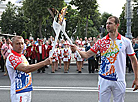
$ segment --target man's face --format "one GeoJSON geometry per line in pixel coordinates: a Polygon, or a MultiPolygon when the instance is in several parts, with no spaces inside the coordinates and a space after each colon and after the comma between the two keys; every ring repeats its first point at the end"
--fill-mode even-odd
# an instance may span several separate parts
{"type": "Polygon", "coordinates": [[[5,38],[4,38],[2,38],[2,42],[4,42],[5,44],[6,40],[5,38]]]}
{"type": "Polygon", "coordinates": [[[41,45],[42,45],[42,41],[38,41],[38,44],[41,45]]]}
{"type": "Polygon", "coordinates": [[[21,54],[24,47],[24,39],[23,38],[19,39],[20,38],[15,38],[15,39],[12,43],[13,49],[14,51],[21,54]]]}
{"type": "Polygon", "coordinates": [[[85,39],[86,40],[87,40],[86,36],[85,39]]]}
{"type": "Polygon", "coordinates": [[[118,27],[119,24],[115,24],[115,19],[113,18],[109,19],[108,19],[106,23],[106,28],[109,33],[111,33],[115,32],[118,27]]]}
{"type": "Polygon", "coordinates": [[[90,42],[90,46],[93,46],[93,42],[90,42]]]}
{"type": "Polygon", "coordinates": [[[135,39],[132,39],[132,43],[135,43],[135,39]]]}
{"type": "Polygon", "coordinates": [[[25,43],[26,43],[27,46],[29,43],[28,39],[25,43]]]}

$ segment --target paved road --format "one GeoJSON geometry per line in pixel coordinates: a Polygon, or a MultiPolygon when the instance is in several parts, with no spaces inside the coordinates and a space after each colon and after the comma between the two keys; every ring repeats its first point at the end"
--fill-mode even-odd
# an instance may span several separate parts
{"type": "MultiPolygon", "coordinates": [[[[34,72],[32,73],[33,77],[33,82],[34,90],[32,93],[32,102],[97,102],[98,96],[97,84],[98,82],[98,74],[96,73],[92,74],[88,74],[87,67],[88,66],[84,66],[84,70],[83,68],[82,71],[84,73],[78,74],[76,71],[76,66],[72,66],[74,65],[70,66],[70,70],[69,73],[63,73],[63,68],[58,71],[55,74],[51,73],[51,69],[50,68],[46,69],[46,73],[38,73],[34,72]]],[[[0,102],[10,102],[10,81],[8,77],[9,76],[4,77],[2,72],[0,72],[0,102]]],[[[131,88],[131,85],[134,77],[133,73],[128,73],[130,74],[126,74],[127,89],[126,90],[125,102],[138,102],[138,90],[137,92],[133,92],[131,88]]]]}

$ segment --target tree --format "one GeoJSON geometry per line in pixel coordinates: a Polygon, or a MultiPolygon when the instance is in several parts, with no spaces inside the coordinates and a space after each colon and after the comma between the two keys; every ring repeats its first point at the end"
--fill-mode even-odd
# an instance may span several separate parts
{"type": "Polygon", "coordinates": [[[1,16],[1,27],[2,33],[6,33],[13,34],[15,30],[15,26],[16,16],[15,9],[16,11],[16,6],[10,2],[8,2],[7,6],[6,4],[7,7],[1,16]]]}
{"type": "Polygon", "coordinates": [[[42,27],[44,27],[46,26],[42,24],[44,23],[45,24],[48,19],[50,15],[47,9],[48,8],[53,7],[57,9],[62,8],[64,4],[64,0],[53,0],[55,1],[51,0],[25,0],[23,3],[23,7],[25,16],[29,19],[28,25],[29,23],[30,25],[28,26],[31,26],[30,31],[29,29],[30,33],[32,33],[34,35],[38,35],[39,32],[39,36],[37,37],[43,38],[42,31],[43,31],[45,31],[46,27],[44,30],[41,29],[44,29],[42,27]],[[47,17],[47,20],[46,19],[47,17]]]}
{"type": "Polygon", "coordinates": [[[119,18],[120,19],[120,23],[119,30],[118,31],[124,36],[125,36],[126,30],[126,25],[125,12],[125,4],[124,7],[121,8],[123,9],[121,14],[119,18]]]}
{"type": "MultiPolygon", "coordinates": [[[[96,12],[97,14],[98,9],[97,11],[98,7],[98,5],[96,0],[72,0],[71,3],[71,4],[76,6],[78,11],[79,11],[81,17],[87,18],[86,19],[86,29],[85,27],[86,35],[84,36],[88,36],[87,35],[88,29],[87,31],[88,27],[88,20],[90,19],[90,15],[94,15],[96,12]]],[[[94,16],[91,18],[96,17],[94,16]]]]}
{"type": "Polygon", "coordinates": [[[78,11],[76,9],[72,9],[72,7],[70,6],[68,6],[68,11],[67,9],[68,14],[67,12],[65,19],[66,17],[66,24],[67,22],[66,27],[66,31],[68,34],[70,38],[72,36],[74,38],[78,37],[77,36],[75,33],[77,29],[78,23],[80,19],[80,17],[78,11]]]}
{"type": "Polygon", "coordinates": [[[25,17],[23,12],[22,8],[18,7],[17,10],[17,12],[15,18],[16,22],[13,22],[16,24],[13,24],[17,27],[15,27],[15,31],[17,35],[21,35],[23,31],[24,31],[28,32],[26,31],[26,27],[25,27],[27,22],[28,22],[27,18],[25,17]]]}
{"type": "Polygon", "coordinates": [[[24,30],[25,32],[25,24],[27,21],[27,20],[24,16],[23,12],[21,8],[16,6],[10,2],[8,2],[6,10],[4,11],[1,17],[2,18],[1,22],[0,26],[1,24],[2,33],[7,33],[11,34],[16,33],[17,35],[21,35],[24,30]]]}

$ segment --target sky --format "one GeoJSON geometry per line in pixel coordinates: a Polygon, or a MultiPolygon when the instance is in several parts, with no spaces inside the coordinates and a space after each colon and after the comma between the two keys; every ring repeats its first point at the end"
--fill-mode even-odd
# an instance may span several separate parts
{"type": "Polygon", "coordinates": [[[122,12],[122,8],[126,2],[126,0],[97,0],[97,1],[99,5],[99,9],[100,13],[102,13],[106,12],[118,17],[119,17],[122,12]]]}
{"type": "MultiPolygon", "coordinates": [[[[106,12],[115,16],[119,17],[122,12],[122,8],[126,2],[126,0],[97,0],[97,1],[99,5],[99,9],[100,13],[102,13],[106,12]]],[[[16,3],[14,2],[18,0],[6,0],[8,1],[12,1],[10,2],[14,3],[16,3]]]]}

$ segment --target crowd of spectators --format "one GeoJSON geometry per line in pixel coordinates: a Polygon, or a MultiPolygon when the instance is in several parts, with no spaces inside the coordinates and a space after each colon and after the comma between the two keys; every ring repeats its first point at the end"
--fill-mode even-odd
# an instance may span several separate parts
{"type": "MultiPolygon", "coordinates": [[[[98,52],[96,56],[93,56],[87,59],[83,59],[78,57],[77,53],[73,53],[71,52],[70,47],[70,45],[68,41],[63,39],[61,39],[57,41],[55,50],[53,54],[53,59],[51,67],[50,66],[46,66],[38,70],[37,69],[37,73],[41,73],[39,72],[45,73],[45,68],[51,68],[51,73],[55,73],[57,71],[62,68],[60,63],[64,63],[64,73],[68,73],[69,72],[69,68],[71,61],[72,57],[71,59],[72,54],[74,55],[74,59],[76,60],[76,65],[78,73],[82,73],[81,69],[83,68],[84,61],[87,61],[88,63],[88,73],[93,73],[98,72],[98,67],[100,64],[100,52],[98,52]]],[[[49,57],[49,55],[51,52],[54,42],[54,37],[51,36],[51,37],[46,40],[47,39],[43,39],[37,38],[36,42],[34,39],[24,39],[24,49],[22,53],[23,54],[24,54],[30,64],[34,64],[43,60],[49,57]]],[[[0,41],[0,67],[1,65],[0,70],[5,73],[4,74],[6,77],[7,73],[7,70],[5,66],[5,62],[7,57],[10,53],[12,49],[11,40],[13,40],[9,38],[5,39],[3,36],[2,41],[0,41]]],[[[76,44],[81,51],[88,51],[99,38],[99,36],[97,37],[91,37],[89,38],[85,37],[84,39],[76,37],[78,38],[75,41],[74,39],[74,44],[76,44]]],[[[132,39],[132,43],[137,59],[138,57],[138,37],[132,39]]],[[[129,73],[133,72],[132,69],[130,60],[127,56],[127,70],[129,73]]]]}

